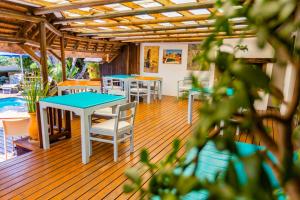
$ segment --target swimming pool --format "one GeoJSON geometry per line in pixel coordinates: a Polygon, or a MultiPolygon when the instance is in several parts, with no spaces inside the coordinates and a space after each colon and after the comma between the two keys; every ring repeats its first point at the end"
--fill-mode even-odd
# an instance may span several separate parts
{"type": "Polygon", "coordinates": [[[24,99],[15,97],[11,97],[7,98],[1,98],[0,101],[0,112],[10,111],[25,112],[27,111],[26,103],[24,99]]]}

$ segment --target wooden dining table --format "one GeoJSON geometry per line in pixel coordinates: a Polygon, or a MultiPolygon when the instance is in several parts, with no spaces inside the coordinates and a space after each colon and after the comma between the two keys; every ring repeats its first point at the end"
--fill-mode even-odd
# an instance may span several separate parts
{"type": "Polygon", "coordinates": [[[80,117],[81,125],[81,138],[82,160],[83,165],[89,163],[89,152],[90,148],[89,135],[89,130],[91,122],[91,115],[97,110],[102,108],[111,107],[115,107],[120,104],[126,103],[126,98],[122,96],[111,95],[107,94],[103,94],[88,92],[83,92],[72,94],[59,96],[49,97],[41,99],[39,103],[40,107],[41,121],[41,125],[43,148],[46,150],[50,148],[49,136],[48,131],[48,121],[47,108],[53,108],[60,109],[76,113],[80,117]]]}
{"type": "Polygon", "coordinates": [[[82,80],[67,80],[62,82],[61,82],[57,85],[58,89],[58,95],[62,95],[62,91],[67,90],[83,90],[85,91],[90,90],[95,91],[99,93],[101,92],[101,85],[100,81],[82,80]]]}
{"type": "Polygon", "coordinates": [[[127,75],[119,74],[117,75],[108,75],[104,77],[113,79],[117,80],[125,82],[124,83],[125,91],[126,89],[129,96],[129,86],[130,81],[135,81],[133,80],[145,82],[144,83],[147,85],[147,103],[150,104],[151,102],[151,83],[158,84],[159,89],[158,90],[158,97],[160,101],[162,98],[162,80],[164,80],[160,77],[141,76],[139,75],[127,75]]]}

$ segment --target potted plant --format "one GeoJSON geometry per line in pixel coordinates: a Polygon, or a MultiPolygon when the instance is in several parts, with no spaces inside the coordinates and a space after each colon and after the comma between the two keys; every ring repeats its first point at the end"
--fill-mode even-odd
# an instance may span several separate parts
{"type": "Polygon", "coordinates": [[[24,83],[23,90],[23,94],[22,94],[26,102],[27,106],[27,108],[30,118],[29,132],[31,140],[37,141],[39,139],[38,136],[37,116],[36,115],[36,102],[38,102],[40,98],[46,97],[47,95],[49,86],[48,85],[44,87],[41,80],[38,75],[37,76],[30,78],[25,78],[24,83]]]}

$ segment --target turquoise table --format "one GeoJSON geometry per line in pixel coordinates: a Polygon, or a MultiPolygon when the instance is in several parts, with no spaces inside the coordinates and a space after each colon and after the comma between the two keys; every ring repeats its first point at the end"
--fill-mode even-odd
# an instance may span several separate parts
{"type": "MultiPolygon", "coordinates": [[[[238,159],[232,155],[227,151],[218,151],[213,142],[208,142],[205,146],[200,153],[200,158],[198,162],[198,168],[196,172],[196,177],[201,180],[207,180],[212,183],[216,181],[216,176],[219,175],[219,178],[223,178],[228,167],[229,160],[232,160],[237,171],[239,183],[242,185],[247,183],[248,178],[242,163],[238,159]]],[[[285,200],[286,198],[281,192],[280,186],[271,168],[268,164],[264,163],[263,168],[266,173],[271,185],[274,190],[278,191],[276,195],[278,200],[285,200]]],[[[241,156],[249,156],[253,154],[259,150],[264,149],[264,147],[246,143],[236,142],[237,149],[241,156]]],[[[198,191],[194,191],[189,193],[182,198],[182,200],[207,200],[209,196],[208,191],[204,190],[200,190],[198,191]]],[[[194,170],[195,164],[192,164],[183,171],[183,173],[188,176],[192,174],[194,170]]],[[[189,153],[187,157],[187,161],[193,160],[197,154],[197,149],[192,149],[189,153]]],[[[175,174],[181,173],[182,170],[179,168],[174,171],[175,174]]],[[[270,159],[275,160],[274,156],[268,152],[268,156],[270,156],[270,159]]],[[[157,196],[151,199],[154,200],[160,200],[160,197],[157,196]]]]}
{"type": "Polygon", "coordinates": [[[108,75],[103,77],[108,78],[109,78],[121,80],[133,78],[136,76],[126,75],[120,74],[118,75],[108,75]]]}
{"type": "Polygon", "coordinates": [[[89,137],[89,127],[91,123],[91,116],[94,112],[96,110],[107,107],[115,107],[120,104],[126,103],[126,98],[122,96],[111,95],[107,94],[103,94],[87,92],[82,92],[68,95],[49,97],[40,100],[40,107],[41,119],[42,133],[43,149],[49,149],[50,147],[48,129],[47,107],[50,107],[70,111],[80,116],[81,122],[81,133],[82,155],[82,162],[85,164],[89,162],[89,152],[90,148],[89,137]]]}
{"type": "MultiPolygon", "coordinates": [[[[196,175],[201,181],[206,179],[212,182],[214,182],[217,174],[220,173],[220,176],[223,177],[228,167],[229,160],[232,160],[238,173],[239,184],[243,185],[247,183],[248,178],[244,169],[243,164],[239,161],[227,151],[221,151],[217,150],[213,142],[209,142],[203,149],[200,153],[199,166],[198,170],[196,171],[196,175]]],[[[281,189],[279,183],[276,178],[271,168],[268,164],[264,163],[263,168],[267,175],[273,189],[278,191],[277,198],[278,200],[282,200],[286,199],[285,196],[280,193],[281,189]]],[[[237,149],[241,156],[249,156],[253,154],[257,151],[264,149],[264,147],[240,142],[236,142],[237,149]]],[[[182,200],[204,200],[208,199],[208,192],[204,190],[199,191],[195,191],[188,194],[182,200]]],[[[194,169],[194,165],[186,169],[185,174],[190,175],[194,169]]],[[[196,155],[196,149],[190,152],[188,159],[193,159],[196,155]]],[[[275,160],[275,157],[271,153],[267,153],[271,160],[275,160]]]]}

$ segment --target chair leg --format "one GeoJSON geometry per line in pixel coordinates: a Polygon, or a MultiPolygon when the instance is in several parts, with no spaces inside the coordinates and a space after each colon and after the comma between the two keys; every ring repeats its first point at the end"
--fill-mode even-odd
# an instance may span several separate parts
{"type": "Polygon", "coordinates": [[[92,154],[92,140],[90,140],[89,143],[89,156],[93,155],[92,154]]]}
{"type": "Polygon", "coordinates": [[[130,152],[133,153],[134,151],[134,139],[133,130],[131,130],[130,133],[131,137],[130,135],[130,152]]]}
{"type": "Polygon", "coordinates": [[[5,134],[3,138],[4,138],[4,148],[5,160],[7,160],[7,144],[5,134]]]}
{"type": "Polygon", "coordinates": [[[114,162],[117,162],[118,160],[118,147],[117,138],[114,138],[114,145],[113,143],[114,147],[114,162]]]}
{"type": "Polygon", "coordinates": [[[220,131],[220,135],[223,136],[224,134],[224,133],[223,129],[222,129],[224,126],[224,122],[223,119],[220,123],[220,127],[222,130],[220,131]]]}
{"type": "Polygon", "coordinates": [[[125,143],[125,140],[123,140],[125,136],[125,134],[121,134],[120,137],[122,139],[121,143],[125,143]]]}
{"type": "Polygon", "coordinates": [[[237,137],[240,133],[240,127],[238,125],[236,131],[236,135],[237,137]]]}

